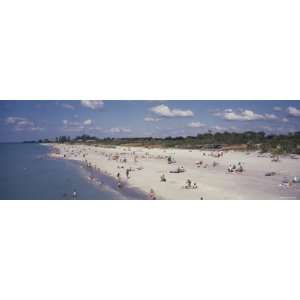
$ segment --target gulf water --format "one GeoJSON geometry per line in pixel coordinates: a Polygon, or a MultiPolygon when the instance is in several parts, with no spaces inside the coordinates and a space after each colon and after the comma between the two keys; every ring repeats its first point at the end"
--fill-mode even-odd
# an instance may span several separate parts
{"type": "Polygon", "coordinates": [[[146,198],[142,193],[130,190],[119,191],[114,188],[114,183],[111,179],[98,175],[99,181],[92,181],[88,179],[90,171],[86,169],[77,162],[60,159],[51,159],[49,156],[50,147],[38,144],[16,144],[0,144],[0,199],[24,199],[41,200],[45,199],[62,200],[73,199],[73,193],[75,190],[77,195],[76,199],[80,200],[89,199],[93,200],[110,199],[141,199],[146,198]]]}

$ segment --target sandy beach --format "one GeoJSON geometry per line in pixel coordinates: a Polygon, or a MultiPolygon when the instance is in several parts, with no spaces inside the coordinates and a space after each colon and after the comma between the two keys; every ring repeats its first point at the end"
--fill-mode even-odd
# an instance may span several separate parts
{"type": "Polygon", "coordinates": [[[279,161],[273,161],[269,153],[261,155],[257,152],[229,151],[208,151],[177,149],[148,149],[140,147],[128,147],[104,148],[97,146],[58,144],[50,144],[53,148],[52,157],[80,161],[110,176],[116,178],[116,188],[119,188],[117,182],[126,185],[137,188],[149,194],[152,188],[155,199],[201,199],[205,200],[218,199],[300,199],[300,156],[287,156],[279,157],[279,161]],[[242,172],[237,172],[238,167],[242,165],[242,172]],[[236,168],[231,172],[227,171],[229,167],[236,168]],[[166,181],[160,180],[163,174],[166,181]],[[177,173],[181,167],[184,172],[177,173]]]}

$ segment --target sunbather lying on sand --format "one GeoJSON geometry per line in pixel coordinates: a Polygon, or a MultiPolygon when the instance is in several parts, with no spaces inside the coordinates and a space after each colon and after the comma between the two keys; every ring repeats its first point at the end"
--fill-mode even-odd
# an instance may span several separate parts
{"type": "Polygon", "coordinates": [[[267,176],[272,176],[276,175],[276,172],[268,172],[264,175],[267,176]]]}
{"type": "Polygon", "coordinates": [[[196,161],[196,163],[195,163],[197,167],[200,167],[203,163],[203,161],[196,161]]]}
{"type": "Polygon", "coordinates": [[[226,170],[230,173],[233,173],[234,171],[234,169],[232,165],[229,165],[228,169],[226,170]]]}
{"type": "Polygon", "coordinates": [[[166,182],[166,179],[164,174],[162,176],[161,174],[160,180],[161,178],[161,182],[166,182]]]}

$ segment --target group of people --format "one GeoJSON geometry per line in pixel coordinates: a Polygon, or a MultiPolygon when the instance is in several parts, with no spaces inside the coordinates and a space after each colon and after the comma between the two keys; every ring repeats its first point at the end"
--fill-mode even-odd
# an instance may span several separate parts
{"type": "MultiPolygon", "coordinates": [[[[196,164],[195,162],[197,168],[201,168],[199,167],[203,166],[203,168],[208,168],[209,165],[206,163],[204,164],[202,160],[198,161],[196,161],[196,164]]],[[[215,161],[213,161],[212,166],[215,167],[219,164],[215,161]]]]}
{"type": "MultiPolygon", "coordinates": [[[[196,182],[191,183],[193,182],[189,179],[187,179],[187,181],[185,183],[184,188],[187,189],[197,189],[198,187],[196,182]]],[[[165,176],[163,173],[160,178],[161,183],[162,182],[166,182],[167,181],[165,176]]]]}
{"type": "MultiPolygon", "coordinates": [[[[116,178],[117,176],[117,185],[120,189],[122,186],[121,175],[118,171],[116,178]]],[[[129,177],[131,169],[126,169],[126,176],[128,180],[130,177],[130,175],[129,177]]]]}
{"type": "MultiPolygon", "coordinates": [[[[97,151],[96,149],[95,154],[102,155],[108,160],[115,161],[117,164],[118,171],[115,178],[117,179],[117,186],[120,188],[124,186],[124,182],[121,177],[121,173],[120,169],[123,169],[125,171],[124,177],[128,179],[130,178],[130,172],[136,170],[141,170],[145,168],[141,167],[136,168],[132,169],[125,165],[127,165],[130,159],[124,155],[128,153],[107,153],[104,151],[97,151]]],[[[176,163],[172,155],[151,155],[148,153],[142,155],[138,155],[134,152],[129,154],[132,159],[134,163],[137,163],[139,158],[143,158],[147,159],[151,158],[156,159],[167,159],[168,164],[176,163]]],[[[82,150],[78,152],[82,159],[82,160],[88,168],[94,169],[94,165],[90,161],[86,152],[82,150]]],[[[187,179],[184,185],[184,189],[197,189],[198,187],[196,182],[192,182],[191,179],[187,179]]],[[[180,165],[174,169],[169,171],[171,173],[181,173],[186,172],[184,166],[180,165]]],[[[154,191],[152,187],[148,195],[150,199],[157,199],[156,193],[154,191]]],[[[167,182],[166,174],[162,174],[160,177],[160,182],[167,182]]],[[[91,180],[95,179],[92,174],[89,178],[91,180]]],[[[76,191],[73,196],[74,198],[78,197],[76,191]]],[[[203,165],[202,160],[198,165],[203,165]]],[[[95,165],[95,170],[99,169],[95,165]]],[[[73,157],[75,155],[73,151],[72,153],[73,157]]]]}
{"type": "Polygon", "coordinates": [[[211,152],[210,156],[212,156],[218,158],[223,157],[224,152],[223,151],[220,151],[216,152],[211,152]]]}
{"type": "Polygon", "coordinates": [[[184,186],[185,189],[197,189],[198,187],[196,182],[195,181],[192,185],[192,181],[189,179],[188,178],[184,186]]]}
{"type": "Polygon", "coordinates": [[[239,162],[237,166],[235,164],[231,165],[229,165],[228,169],[227,169],[229,173],[233,173],[235,172],[240,173],[244,172],[244,169],[241,163],[239,162]]]}

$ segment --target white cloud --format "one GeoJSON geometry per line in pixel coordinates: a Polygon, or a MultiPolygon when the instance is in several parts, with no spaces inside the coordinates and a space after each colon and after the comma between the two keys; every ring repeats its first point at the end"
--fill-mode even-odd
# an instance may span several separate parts
{"type": "Polygon", "coordinates": [[[132,130],[127,128],[121,127],[115,127],[108,130],[112,133],[130,133],[131,131],[132,130]]]}
{"type": "Polygon", "coordinates": [[[282,108],[278,106],[276,106],[272,108],[274,109],[272,110],[277,111],[282,111],[282,108]]]}
{"type": "Polygon", "coordinates": [[[286,123],[290,121],[286,118],[282,118],[282,122],[286,123]]]}
{"type": "Polygon", "coordinates": [[[238,120],[243,121],[248,120],[246,121],[255,120],[263,119],[263,116],[254,112],[250,110],[245,110],[238,113],[231,111],[233,112],[225,112],[224,115],[224,119],[229,120],[238,120]]]}
{"type": "Polygon", "coordinates": [[[65,103],[67,104],[62,104],[62,107],[73,110],[75,109],[73,105],[69,104],[65,103]]]}
{"type": "Polygon", "coordinates": [[[104,104],[105,103],[101,100],[81,100],[81,105],[88,108],[95,110],[103,108],[104,104]]]}
{"type": "Polygon", "coordinates": [[[86,120],[82,123],[85,125],[91,125],[92,124],[92,120],[88,119],[89,120],[86,120]]]}
{"type": "Polygon", "coordinates": [[[300,117],[300,109],[298,109],[294,107],[288,107],[287,111],[289,115],[293,116],[294,117],[300,117]]]}
{"type": "Polygon", "coordinates": [[[145,117],[144,120],[144,121],[149,122],[157,122],[161,120],[158,118],[149,117],[145,117]]]}
{"type": "Polygon", "coordinates": [[[220,116],[224,118],[225,120],[236,121],[244,121],[263,120],[274,120],[278,119],[277,115],[265,113],[267,114],[260,114],[253,112],[255,111],[247,110],[242,110],[236,111],[236,112],[231,109],[225,109],[225,110],[220,112],[220,111],[213,113],[216,116],[220,116]]]}
{"type": "Polygon", "coordinates": [[[187,126],[193,128],[197,128],[203,127],[207,126],[203,123],[197,122],[192,122],[187,125],[187,126]]]}
{"type": "Polygon", "coordinates": [[[156,106],[151,108],[150,110],[154,113],[160,116],[167,117],[190,117],[194,115],[192,111],[190,110],[171,109],[167,106],[163,104],[156,106]]]}
{"type": "Polygon", "coordinates": [[[36,131],[43,130],[43,128],[36,126],[34,122],[26,118],[20,117],[7,117],[5,121],[6,123],[7,124],[13,126],[16,131],[22,131],[26,130],[31,131],[36,131]]]}
{"type": "Polygon", "coordinates": [[[95,126],[97,127],[91,127],[92,123],[93,124],[92,120],[88,119],[82,122],[63,120],[62,122],[64,125],[64,130],[67,131],[76,132],[84,130],[88,128],[90,130],[101,130],[102,128],[95,126]]]}
{"type": "Polygon", "coordinates": [[[265,119],[270,120],[274,120],[279,118],[275,115],[273,114],[272,114],[266,114],[264,115],[265,119]]]}
{"type": "Polygon", "coordinates": [[[7,117],[6,119],[6,123],[9,124],[18,124],[20,122],[26,122],[27,120],[26,118],[18,117],[7,117]]]}

